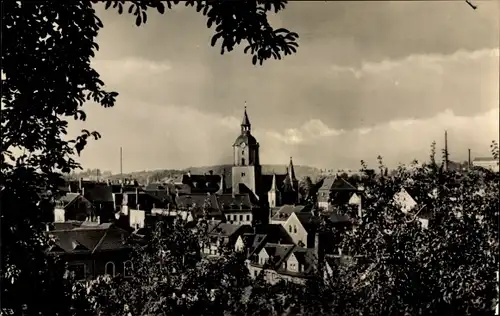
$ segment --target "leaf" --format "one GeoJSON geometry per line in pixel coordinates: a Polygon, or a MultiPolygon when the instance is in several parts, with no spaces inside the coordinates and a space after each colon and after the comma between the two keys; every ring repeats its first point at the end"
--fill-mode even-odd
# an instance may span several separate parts
{"type": "Polygon", "coordinates": [[[165,12],[165,7],[164,5],[160,0],[157,5],[157,9],[160,14],[164,14],[165,12]]]}

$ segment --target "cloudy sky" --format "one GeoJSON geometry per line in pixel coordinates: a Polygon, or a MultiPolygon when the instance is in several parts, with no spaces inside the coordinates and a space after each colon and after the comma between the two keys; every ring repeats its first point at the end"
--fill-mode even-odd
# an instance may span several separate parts
{"type": "Polygon", "coordinates": [[[499,1],[475,1],[479,8],[474,11],[464,1],[378,2],[291,1],[285,10],[272,18],[274,27],[286,27],[298,33],[300,47],[297,54],[280,61],[269,61],[262,66],[252,66],[250,57],[239,50],[223,55],[209,45],[212,30],[207,29],[205,19],[193,9],[180,6],[162,16],[154,12],[149,13],[147,26],[135,27],[134,17],[96,8],[105,26],[97,36],[100,49],[93,62],[109,89],[120,92],[115,108],[103,109],[94,104],[87,104],[88,121],[71,125],[72,132],[84,128],[99,130],[103,137],[89,145],[80,159],[84,167],[119,172],[119,147],[124,146],[124,172],[164,168],[182,168],[231,162],[231,146],[238,133],[245,100],[254,132],[261,145],[261,162],[273,164],[285,163],[292,155],[296,164],[333,168],[357,168],[361,159],[373,162],[379,153],[390,166],[428,157],[430,143],[435,139],[439,148],[443,145],[444,129],[448,130],[451,159],[464,160],[470,147],[474,156],[488,155],[490,141],[499,137],[499,1]]]}

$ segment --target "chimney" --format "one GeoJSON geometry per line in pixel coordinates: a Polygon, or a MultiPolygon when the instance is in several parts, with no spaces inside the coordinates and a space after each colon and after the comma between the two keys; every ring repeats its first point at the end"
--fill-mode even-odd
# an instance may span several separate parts
{"type": "Polygon", "coordinates": [[[83,178],[80,178],[79,181],[79,189],[82,190],[83,188],[83,178]]]}
{"type": "Polygon", "coordinates": [[[136,205],[140,204],[139,203],[139,191],[137,187],[136,187],[135,191],[136,201],[136,205]]]}
{"type": "Polygon", "coordinates": [[[48,223],[46,223],[45,227],[46,225],[46,230],[48,233],[51,229],[50,228],[50,224],[48,223]]]}
{"type": "Polygon", "coordinates": [[[97,223],[102,224],[103,222],[102,223],[101,218],[102,217],[98,216],[97,216],[96,220],[97,218],[97,223]]]}
{"type": "Polygon", "coordinates": [[[322,252],[320,248],[320,238],[319,233],[315,233],[314,246],[314,254],[316,263],[316,267],[315,267],[317,271],[320,269],[320,265],[322,261],[322,252]]]}
{"type": "Polygon", "coordinates": [[[83,186],[81,189],[81,196],[84,196],[85,194],[85,189],[83,186]]]}
{"type": "Polygon", "coordinates": [[[213,174],[213,170],[209,170],[209,175],[212,176],[213,174]]]}
{"type": "Polygon", "coordinates": [[[137,208],[136,206],[137,210],[138,210],[142,209],[141,208],[140,204],[137,204],[137,208]]]}
{"type": "Polygon", "coordinates": [[[191,177],[191,172],[190,169],[187,173],[188,177],[191,177]]]}

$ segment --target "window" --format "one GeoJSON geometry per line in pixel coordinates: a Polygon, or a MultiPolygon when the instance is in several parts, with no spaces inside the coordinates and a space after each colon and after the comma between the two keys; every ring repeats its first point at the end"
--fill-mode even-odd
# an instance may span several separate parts
{"type": "Polygon", "coordinates": [[[294,225],[294,233],[297,233],[297,227],[298,226],[294,225]]]}
{"type": "Polygon", "coordinates": [[[243,171],[241,174],[242,177],[245,177],[245,173],[243,171]]]}
{"type": "Polygon", "coordinates": [[[257,278],[257,274],[258,274],[257,270],[252,271],[255,273],[253,273],[255,278],[256,276],[257,278]]]}
{"type": "Polygon", "coordinates": [[[241,165],[245,165],[245,158],[241,158],[241,165]]]}
{"type": "Polygon", "coordinates": [[[292,225],[289,225],[289,231],[291,234],[292,230],[292,225]]]}
{"type": "Polygon", "coordinates": [[[250,215],[246,215],[246,221],[250,221],[250,215]]]}
{"type": "Polygon", "coordinates": [[[227,215],[227,220],[230,221],[231,217],[231,215],[227,215]]]}
{"type": "Polygon", "coordinates": [[[107,262],[105,266],[105,274],[110,276],[113,277],[115,276],[115,264],[112,262],[107,262]]]}
{"type": "Polygon", "coordinates": [[[244,149],[243,151],[242,149],[242,155],[246,154],[245,153],[244,149]]]}
{"type": "Polygon", "coordinates": [[[239,220],[240,222],[243,221],[243,215],[239,215],[239,220]]]}
{"type": "Polygon", "coordinates": [[[73,273],[76,280],[81,280],[85,279],[86,275],[86,269],[85,264],[81,263],[82,264],[75,264],[68,266],[68,270],[72,273],[73,273]]]}
{"type": "Polygon", "coordinates": [[[124,262],[124,277],[130,277],[132,276],[133,268],[133,263],[129,260],[124,262]]]}

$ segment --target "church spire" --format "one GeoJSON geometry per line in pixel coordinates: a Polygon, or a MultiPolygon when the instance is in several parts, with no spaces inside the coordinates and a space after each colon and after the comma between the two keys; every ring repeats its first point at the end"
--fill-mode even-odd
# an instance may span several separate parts
{"type": "Polygon", "coordinates": [[[242,133],[246,132],[250,132],[251,126],[248,116],[247,111],[246,100],[245,102],[244,113],[241,125],[241,129],[242,133]]]}
{"type": "Polygon", "coordinates": [[[277,174],[273,173],[272,183],[270,191],[275,191],[277,190],[276,183],[276,175],[277,174]]]}
{"type": "Polygon", "coordinates": [[[224,169],[220,176],[220,182],[218,192],[217,190],[216,194],[224,194],[226,189],[225,184],[224,178],[225,172],[225,170],[224,169]]]}
{"type": "Polygon", "coordinates": [[[296,180],[294,168],[293,164],[292,157],[290,157],[289,167],[287,168],[288,174],[290,178],[291,181],[295,181],[296,180]]]}

